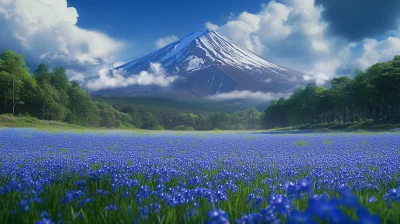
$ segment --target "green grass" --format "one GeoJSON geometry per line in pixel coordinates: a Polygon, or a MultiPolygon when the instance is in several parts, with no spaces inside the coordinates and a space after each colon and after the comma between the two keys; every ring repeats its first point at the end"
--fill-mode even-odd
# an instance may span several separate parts
{"type": "Polygon", "coordinates": [[[351,122],[343,123],[337,122],[329,123],[307,124],[294,126],[284,127],[279,127],[268,129],[271,131],[279,131],[302,130],[311,130],[317,132],[323,132],[344,131],[348,132],[349,131],[361,133],[376,132],[381,131],[385,131],[393,129],[400,128],[400,124],[398,121],[378,120],[380,121],[369,120],[362,122],[351,122]]]}
{"type": "Polygon", "coordinates": [[[134,129],[120,128],[110,128],[88,127],[80,126],[64,122],[44,120],[40,120],[34,117],[16,116],[8,115],[0,115],[0,128],[32,128],[37,129],[48,132],[52,134],[58,133],[61,131],[70,131],[78,133],[95,132],[104,133],[111,130],[126,131],[131,131],[143,133],[149,133],[155,131],[147,130],[134,129]]]}
{"type": "Polygon", "coordinates": [[[305,146],[308,146],[310,144],[306,141],[299,141],[294,144],[299,147],[305,146]]]}
{"type": "Polygon", "coordinates": [[[86,129],[83,127],[79,126],[70,124],[63,122],[40,120],[36,118],[32,117],[17,116],[7,115],[0,115],[0,127],[26,127],[35,128],[56,129],[86,129]]]}
{"type": "Polygon", "coordinates": [[[215,130],[203,131],[187,130],[183,131],[165,130],[146,130],[142,129],[122,128],[111,128],[89,127],[80,126],[71,124],[65,122],[42,120],[40,120],[34,117],[16,116],[8,115],[4,115],[0,115],[0,128],[33,128],[41,130],[46,131],[53,134],[58,133],[61,131],[70,131],[78,133],[97,132],[101,134],[105,134],[107,130],[108,131],[134,132],[135,133],[149,135],[153,135],[157,133],[172,132],[179,136],[185,133],[195,133],[205,138],[209,134],[234,133],[262,132],[261,130],[253,131],[229,130],[215,130]]]}
{"type": "Polygon", "coordinates": [[[331,145],[335,142],[330,140],[324,139],[322,140],[323,144],[327,145],[331,145]]]}

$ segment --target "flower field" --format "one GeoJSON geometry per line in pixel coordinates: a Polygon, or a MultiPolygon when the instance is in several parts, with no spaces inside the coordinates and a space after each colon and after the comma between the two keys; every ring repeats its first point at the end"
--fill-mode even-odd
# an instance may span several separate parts
{"type": "Polygon", "coordinates": [[[400,133],[343,133],[339,134],[315,133],[290,134],[178,132],[86,132],[82,133],[37,131],[32,129],[0,129],[0,223],[400,223],[400,133]]]}

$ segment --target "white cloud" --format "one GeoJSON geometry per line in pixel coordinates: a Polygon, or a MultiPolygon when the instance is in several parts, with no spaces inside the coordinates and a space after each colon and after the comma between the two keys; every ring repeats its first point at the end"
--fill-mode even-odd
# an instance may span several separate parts
{"type": "Polygon", "coordinates": [[[165,46],[166,46],[171,43],[178,41],[179,39],[178,37],[174,35],[170,35],[170,36],[159,38],[155,43],[156,48],[159,49],[165,46]]]}
{"type": "Polygon", "coordinates": [[[264,80],[266,83],[271,83],[272,81],[272,79],[270,78],[268,78],[264,80]]]}
{"type": "Polygon", "coordinates": [[[81,73],[68,70],[67,69],[67,73],[69,80],[73,81],[77,81],[82,84],[83,83],[85,82],[85,78],[84,74],[81,73]]]}
{"type": "Polygon", "coordinates": [[[209,22],[205,24],[208,29],[217,30],[222,33],[226,35],[234,41],[242,45],[248,49],[258,54],[263,53],[264,49],[264,45],[260,43],[259,37],[255,34],[260,28],[260,17],[257,15],[245,12],[242,12],[236,20],[229,21],[224,26],[218,26],[213,24],[209,22]]]}
{"type": "Polygon", "coordinates": [[[112,64],[116,54],[124,44],[111,38],[104,34],[94,31],[85,30],[77,26],[78,17],[78,13],[76,9],[67,5],[67,0],[0,0],[0,49],[10,48],[22,54],[32,63],[38,63],[42,61],[46,63],[50,66],[64,66],[70,69],[83,72],[105,64],[112,64]]]}
{"type": "Polygon", "coordinates": [[[209,21],[210,22],[207,22],[206,21],[205,26],[207,29],[215,31],[218,30],[219,26],[214,24],[213,24],[209,21]]]}
{"type": "Polygon", "coordinates": [[[204,60],[195,56],[192,56],[187,59],[188,63],[187,61],[187,66],[186,70],[189,71],[195,70],[201,68],[204,64],[204,60]]]}
{"type": "Polygon", "coordinates": [[[316,61],[312,69],[303,78],[307,81],[311,82],[312,81],[318,85],[322,85],[331,79],[336,75],[350,75],[348,74],[339,74],[337,70],[338,68],[342,68],[351,72],[355,69],[351,63],[349,63],[351,60],[351,54],[352,50],[356,47],[356,43],[349,43],[347,46],[343,47],[337,52],[335,56],[330,59],[326,59],[322,61],[316,61]]]}
{"type": "Polygon", "coordinates": [[[125,64],[126,64],[126,63],[122,61],[118,61],[113,63],[113,68],[116,68],[125,64]]]}
{"type": "Polygon", "coordinates": [[[269,101],[278,99],[282,97],[286,97],[290,96],[290,93],[276,93],[266,92],[266,93],[258,91],[257,92],[253,92],[245,90],[246,91],[234,91],[227,93],[222,93],[210,96],[209,99],[214,100],[225,100],[244,99],[256,101],[269,101]]]}
{"type": "Polygon", "coordinates": [[[214,24],[210,21],[205,24],[207,28],[220,32],[247,48],[276,63],[305,73],[304,80],[313,81],[320,85],[337,76],[344,75],[353,75],[354,69],[365,69],[375,63],[391,60],[394,56],[400,54],[400,28],[396,31],[388,32],[392,35],[382,40],[366,39],[359,43],[353,43],[328,32],[329,24],[324,19],[322,14],[324,10],[322,6],[316,4],[314,0],[283,0],[279,2],[274,0],[262,6],[259,12],[255,13],[243,12],[237,16],[232,16],[225,24],[219,25],[214,24]],[[357,46],[361,46],[363,51],[359,52],[357,46]]]}
{"type": "Polygon", "coordinates": [[[86,86],[89,89],[95,91],[103,89],[110,89],[130,86],[133,85],[155,85],[163,87],[167,87],[178,79],[178,76],[171,76],[163,69],[159,63],[150,63],[150,67],[149,71],[143,71],[138,74],[134,75],[126,76],[127,74],[122,70],[115,70],[115,69],[110,72],[110,68],[102,68],[99,72],[99,78],[95,80],[88,82],[86,86]]]}
{"type": "Polygon", "coordinates": [[[399,33],[399,37],[390,36],[385,39],[380,41],[373,39],[365,39],[363,43],[363,48],[361,56],[355,61],[356,66],[361,69],[365,69],[374,64],[379,62],[383,62],[387,61],[392,60],[395,55],[400,55],[400,31],[399,33]]]}
{"type": "Polygon", "coordinates": [[[336,70],[343,66],[343,60],[348,56],[343,54],[348,52],[343,49],[346,49],[347,42],[339,38],[328,36],[327,31],[328,24],[324,21],[322,16],[323,8],[315,4],[315,0],[285,0],[281,2],[272,1],[262,7],[259,13],[253,13],[244,12],[235,18],[220,26],[207,22],[205,26],[221,32],[240,44],[274,62],[293,69],[301,71],[309,75],[304,77],[309,80],[316,80],[320,85],[336,75],[336,70]]]}

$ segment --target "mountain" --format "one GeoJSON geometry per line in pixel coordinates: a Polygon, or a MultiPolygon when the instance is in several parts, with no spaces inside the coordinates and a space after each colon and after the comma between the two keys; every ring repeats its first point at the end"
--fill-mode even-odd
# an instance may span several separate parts
{"type": "Polygon", "coordinates": [[[195,32],[148,55],[116,68],[116,70],[128,77],[150,69],[151,63],[159,63],[166,72],[171,76],[177,76],[180,78],[168,88],[153,86],[131,86],[119,89],[100,91],[99,95],[124,95],[141,96],[148,95],[171,96],[206,98],[213,95],[235,91],[268,92],[277,93],[287,92],[304,83],[302,73],[277,65],[264,59],[247,49],[219,33],[211,30],[205,30],[207,31],[195,32]]]}

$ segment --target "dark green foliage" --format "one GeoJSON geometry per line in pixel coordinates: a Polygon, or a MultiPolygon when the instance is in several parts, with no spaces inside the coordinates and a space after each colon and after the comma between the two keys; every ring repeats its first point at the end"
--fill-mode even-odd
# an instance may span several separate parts
{"type": "Polygon", "coordinates": [[[33,74],[35,79],[36,79],[39,84],[49,83],[50,81],[51,75],[50,71],[47,66],[43,63],[41,63],[38,68],[38,69],[35,70],[34,74],[33,74]]]}
{"type": "Polygon", "coordinates": [[[191,111],[180,109],[175,109],[152,107],[135,106],[123,104],[116,104],[112,106],[119,111],[130,115],[132,119],[132,124],[136,127],[144,129],[153,129],[157,130],[161,127],[168,130],[212,130],[216,129],[225,130],[250,130],[259,129],[261,126],[261,119],[262,113],[260,112],[254,107],[244,110],[237,111],[231,114],[200,111],[191,111]]]}
{"type": "Polygon", "coordinates": [[[27,67],[23,56],[9,50],[8,50],[0,54],[0,92],[1,96],[0,113],[8,113],[15,114],[19,111],[23,111],[25,108],[24,104],[29,103],[29,100],[31,100],[32,92],[36,85],[33,78],[29,73],[29,68],[27,67]]]}
{"type": "Polygon", "coordinates": [[[66,73],[66,69],[62,67],[58,67],[51,70],[42,62],[31,76],[24,60],[24,57],[10,50],[8,50],[0,54],[0,114],[6,113],[18,115],[33,116],[43,120],[48,120],[65,121],[69,123],[84,126],[114,128],[127,127],[129,128],[134,127],[132,116],[118,111],[108,104],[104,103],[97,103],[93,101],[87,92],[81,88],[77,82],[69,82],[66,73]]]}
{"type": "Polygon", "coordinates": [[[51,76],[50,82],[59,92],[63,93],[67,92],[69,86],[68,83],[68,79],[67,77],[65,68],[61,67],[56,67],[58,68],[53,69],[53,73],[51,76]]]}
{"type": "Polygon", "coordinates": [[[212,130],[216,129],[225,130],[252,130],[261,128],[261,120],[262,114],[254,106],[248,109],[238,110],[232,113],[224,112],[217,112],[208,110],[206,106],[198,107],[197,102],[193,102],[193,108],[189,109],[185,108],[191,104],[187,102],[180,106],[176,105],[179,102],[185,102],[183,101],[166,99],[167,102],[173,102],[173,106],[161,104],[158,105],[159,99],[157,98],[148,98],[148,101],[155,101],[147,104],[140,102],[141,98],[132,97],[130,102],[129,100],[124,98],[98,98],[96,100],[109,103],[117,110],[130,115],[132,119],[132,125],[135,127],[145,129],[160,129],[160,125],[163,129],[172,130],[212,130]]]}
{"type": "Polygon", "coordinates": [[[290,98],[271,102],[270,106],[265,111],[263,117],[263,123],[266,128],[294,126],[302,126],[307,125],[314,128],[318,124],[330,124],[321,126],[343,127],[353,126],[372,119],[376,121],[396,121],[400,116],[400,56],[396,56],[393,60],[385,63],[378,63],[372,66],[365,71],[357,71],[356,76],[352,79],[345,77],[335,78],[331,80],[331,88],[327,89],[311,83],[304,88],[297,89],[290,98]]]}
{"type": "Polygon", "coordinates": [[[148,112],[145,116],[143,116],[142,120],[142,124],[141,128],[146,129],[151,129],[153,130],[162,129],[159,124],[157,120],[152,114],[148,112]]]}
{"type": "Polygon", "coordinates": [[[265,102],[253,102],[246,100],[229,100],[219,101],[195,98],[185,99],[176,98],[158,97],[136,96],[135,97],[129,96],[96,96],[96,95],[92,98],[97,101],[105,102],[110,104],[125,105],[125,106],[132,105],[135,107],[148,108],[167,109],[171,109],[195,113],[205,112],[222,113],[232,113],[239,110],[244,110],[254,106],[260,111],[264,110],[266,107],[265,102]]]}
{"type": "Polygon", "coordinates": [[[77,124],[84,126],[97,126],[98,124],[99,111],[97,109],[96,104],[92,100],[87,92],[81,89],[78,83],[72,82],[70,87],[67,92],[69,99],[69,103],[68,107],[69,111],[66,117],[66,120],[68,123],[77,124]]]}
{"type": "MultiPolygon", "coordinates": [[[[66,70],[62,67],[56,68],[51,71],[44,63],[40,64],[31,76],[22,55],[20,55],[8,49],[0,55],[0,92],[1,96],[0,113],[9,113],[17,115],[29,115],[34,116],[40,119],[63,121],[67,121],[67,115],[69,115],[69,121],[73,120],[71,117],[83,116],[82,112],[80,113],[71,112],[72,107],[75,106],[77,101],[75,92],[77,91],[81,94],[80,99],[82,102],[79,106],[82,111],[89,107],[92,111],[97,112],[97,108],[91,106],[88,102],[93,102],[87,94],[79,87],[71,85],[68,81],[66,74],[66,70]],[[75,97],[73,102],[70,106],[70,96],[75,97]],[[88,104],[89,106],[84,107],[83,104],[88,104]]],[[[84,118],[89,120],[93,117],[84,118]]],[[[82,124],[85,125],[90,123],[88,122],[82,124]]],[[[82,123],[80,120],[78,123],[82,123]]]]}
{"type": "Polygon", "coordinates": [[[118,118],[117,120],[118,115],[118,111],[117,111],[112,107],[109,105],[105,103],[96,103],[97,109],[98,107],[99,119],[99,126],[103,127],[112,128],[118,127],[118,118]]]}
{"type": "MultiPolygon", "coordinates": [[[[378,63],[372,66],[365,71],[358,71],[353,79],[346,77],[334,78],[329,89],[310,84],[303,88],[297,89],[290,98],[273,101],[263,114],[254,107],[229,113],[220,111],[221,108],[214,103],[207,106],[215,107],[217,111],[207,109],[204,102],[200,101],[189,102],[155,99],[156,102],[146,104],[140,103],[140,99],[129,98],[113,99],[96,98],[97,102],[93,100],[87,92],[80,87],[79,83],[68,81],[65,68],[59,67],[50,70],[43,62],[31,75],[22,55],[8,50],[0,54],[0,114],[7,114],[30,116],[43,120],[55,120],[83,126],[115,128],[130,128],[180,130],[247,130],[260,129],[262,123],[266,128],[291,126],[306,127],[328,127],[333,128],[350,127],[359,124],[368,124],[374,121],[400,121],[400,56],[396,56],[393,60],[385,63],[378,63]],[[165,106],[172,103],[174,106],[165,106]]],[[[150,102],[154,100],[144,99],[150,102]]]]}

